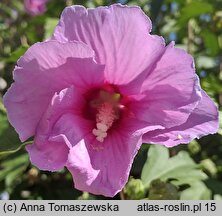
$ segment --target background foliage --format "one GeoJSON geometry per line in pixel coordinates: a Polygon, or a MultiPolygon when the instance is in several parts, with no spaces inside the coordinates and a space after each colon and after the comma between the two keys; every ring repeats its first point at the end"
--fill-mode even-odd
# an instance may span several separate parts
{"type": "MultiPolygon", "coordinates": [[[[104,197],[89,194],[72,189],[72,179],[69,173],[65,170],[56,173],[44,172],[38,170],[30,164],[28,156],[19,140],[17,135],[8,122],[2,102],[2,97],[12,82],[12,72],[18,58],[25,52],[28,47],[38,41],[43,41],[50,36],[64,7],[73,4],[81,4],[87,7],[95,7],[101,5],[107,5],[117,2],[126,3],[130,5],[139,5],[153,21],[153,33],[163,36],[168,44],[171,40],[176,41],[177,46],[186,50],[194,56],[197,72],[200,78],[202,86],[215,101],[221,110],[222,100],[222,0],[142,0],[136,1],[76,0],[51,0],[47,6],[47,12],[40,16],[32,17],[26,13],[22,0],[0,0],[0,7],[0,199],[103,199],[104,197]]],[[[188,145],[182,145],[169,149],[162,146],[143,144],[134,162],[128,184],[120,194],[113,199],[222,199],[222,121],[218,134],[208,136],[192,142],[188,145]]]]}

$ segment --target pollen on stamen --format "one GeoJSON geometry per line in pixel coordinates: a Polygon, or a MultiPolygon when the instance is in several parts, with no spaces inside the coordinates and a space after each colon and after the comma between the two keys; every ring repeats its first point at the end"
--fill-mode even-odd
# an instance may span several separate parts
{"type": "Polygon", "coordinates": [[[117,118],[117,117],[114,110],[113,104],[111,104],[107,102],[105,102],[98,108],[98,112],[96,115],[96,128],[93,129],[92,132],[96,137],[96,138],[99,142],[103,142],[104,140],[107,136],[107,131],[110,129],[114,122],[117,118]]]}

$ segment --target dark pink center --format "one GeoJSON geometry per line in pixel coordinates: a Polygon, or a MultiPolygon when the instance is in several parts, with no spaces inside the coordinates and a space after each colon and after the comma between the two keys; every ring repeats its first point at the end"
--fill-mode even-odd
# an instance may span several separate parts
{"type": "Polygon", "coordinates": [[[83,110],[83,114],[85,118],[92,120],[95,122],[95,126],[92,131],[98,141],[103,142],[106,137],[109,130],[119,123],[126,109],[127,102],[126,97],[123,96],[114,85],[105,85],[104,86],[97,88],[92,89],[85,94],[85,99],[86,101],[85,106],[83,110]]]}

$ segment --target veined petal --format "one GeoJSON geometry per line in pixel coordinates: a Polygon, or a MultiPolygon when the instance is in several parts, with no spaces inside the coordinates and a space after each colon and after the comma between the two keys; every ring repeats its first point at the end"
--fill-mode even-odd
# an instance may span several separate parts
{"type": "Polygon", "coordinates": [[[91,143],[91,139],[87,137],[81,141],[70,150],[70,153],[68,158],[67,167],[73,176],[74,182],[75,187],[80,190],[87,191],[95,194],[107,196],[112,197],[123,188],[128,179],[129,174],[132,163],[135,156],[138,150],[142,143],[141,136],[127,136],[124,134],[114,132],[114,133],[107,138],[104,143],[100,144],[98,149],[94,148],[90,145],[91,143]]]}
{"type": "Polygon", "coordinates": [[[88,132],[91,128],[90,122],[80,117],[79,116],[81,105],[82,98],[80,93],[72,87],[65,89],[58,93],[55,93],[47,110],[43,116],[38,126],[33,144],[26,147],[27,150],[30,156],[30,159],[32,163],[42,170],[48,170],[53,171],[58,170],[63,168],[67,161],[68,157],[69,150],[72,146],[73,142],[75,144],[79,142],[88,132]],[[72,135],[72,145],[67,138],[71,136],[72,135]],[[70,131],[75,133],[70,134],[70,131]]]}
{"type": "MultiPolygon", "coordinates": [[[[50,41],[42,42],[38,42],[29,48],[25,54],[18,60],[17,65],[19,67],[30,70],[30,64],[32,64],[32,66],[30,74],[35,72],[36,73],[45,70],[53,68],[56,68],[61,65],[67,62],[67,58],[93,58],[94,56],[94,51],[87,46],[86,44],[79,42],[76,41],[63,43],[53,40],[50,41]],[[34,62],[38,62],[35,65],[34,62]]],[[[15,81],[17,79],[16,74],[14,74],[15,81]]]]}
{"type": "Polygon", "coordinates": [[[38,167],[38,168],[42,170],[55,171],[60,170],[65,167],[63,166],[66,164],[69,152],[69,146],[68,148],[69,143],[67,143],[67,139],[65,139],[65,137],[61,135],[62,136],[54,137],[53,141],[50,141],[46,139],[44,141],[42,138],[42,142],[40,146],[35,143],[31,145],[26,145],[26,150],[28,151],[31,163],[38,167]]]}
{"type": "Polygon", "coordinates": [[[75,40],[84,42],[92,48],[95,52],[97,62],[106,65],[105,72],[105,76],[108,82],[112,84],[121,85],[122,91],[126,91],[129,93],[137,92],[141,89],[139,87],[144,80],[146,73],[145,69],[150,69],[164,51],[165,45],[163,38],[148,34],[151,30],[151,21],[143,12],[139,7],[132,7],[115,4],[108,7],[100,7],[93,9],[87,9],[81,6],[75,6],[67,7],[63,12],[59,23],[55,30],[53,38],[60,41],[71,41],[75,40]]]}
{"type": "MultiPolygon", "coordinates": [[[[127,181],[132,163],[135,156],[142,143],[142,135],[146,132],[161,128],[161,126],[150,126],[146,123],[132,118],[127,118],[122,121],[119,129],[118,127],[108,132],[107,136],[102,143],[97,141],[95,136],[91,133],[87,134],[79,143],[73,146],[68,157],[67,166],[73,177],[75,187],[80,190],[91,192],[91,193],[103,195],[108,197],[112,197],[122,189],[127,181]]],[[[72,143],[73,138],[67,136],[68,140],[72,143]]]]}
{"type": "Polygon", "coordinates": [[[182,50],[173,47],[173,44],[169,44],[161,59],[157,63],[153,71],[149,74],[144,82],[142,89],[142,93],[140,97],[136,96],[134,101],[131,106],[137,118],[148,122],[154,125],[161,125],[168,128],[185,123],[190,114],[198,104],[201,98],[201,93],[199,80],[195,72],[194,65],[192,57],[182,50]]]}
{"type": "MultiPolygon", "coordinates": [[[[57,91],[53,96],[49,105],[41,119],[39,123],[36,131],[36,135],[40,134],[42,138],[42,136],[49,136],[49,134],[52,134],[52,131],[56,125],[63,117],[64,116],[69,114],[78,116],[80,115],[82,106],[84,102],[84,100],[82,96],[80,91],[72,86],[69,88],[64,89],[57,93],[57,91]]],[[[58,132],[54,134],[56,135],[61,134],[58,132]]]]}
{"type": "Polygon", "coordinates": [[[143,142],[151,143],[155,143],[162,144],[168,147],[172,147],[182,143],[188,143],[194,139],[199,138],[203,136],[208,134],[212,134],[216,133],[219,127],[218,116],[218,110],[215,104],[206,93],[202,90],[202,98],[199,104],[191,114],[188,119],[184,124],[178,126],[163,130],[156,130],[146,133],[143,137],[143,142]]]}
{"type": "Polygon", "coordinates": [[[93,58],[93,51],[84,44],[80,42],[73,42],[63,43],[56,41],[47,41],[49,42],[38,43],[34,45],[26,52],[24,56],[20,58],[14,72],[14,79],[15,81],[7,92],[4,97],[4,104],[7,110],[9,120],[19,134],[21,140],[24,141],[33,135],[34,135],[36,128],[42,116],[49,104],[54,93],[73,85],[76,87],[87,89],[94,85],[101,85],[104,81],[104,76],[103,74],[104,66],[96,64],[93,58]]]}

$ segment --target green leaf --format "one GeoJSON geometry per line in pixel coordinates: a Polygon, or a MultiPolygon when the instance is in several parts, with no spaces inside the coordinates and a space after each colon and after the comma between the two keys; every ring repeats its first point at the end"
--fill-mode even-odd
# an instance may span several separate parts
{"type": "Polygon", "coordinates": [[[212,97],[214,97],[216,93],[217,94],[221,92],[222,92],[222,81],[220,80],[212,74],[210,74],[206,77],[202,78],[201,83],[201,85],[206,92],[212,97]]]}
{"type": "Polygon", "coordinates": [[[57,18],[48,18],[45,20],[45,24],[44,29],[45,29],[44,38],[45,40],[51,37],[53,33],[54,29],[58,23],[59,19],[57,18]]]}
{"type": "Polygon", "coordinates": [[[24,171],[27,167],[29,165],[29,161],[27,153],[23,153],[16,153],[3,158],[0,161],[1,162],[0,169],[0,181],[1,181],[5,180],[6,186],[10,186],[12,185],[14,181],[16,181],[18,177],[22,175],[24,171]]]}
{"type": "Polygon", "coordinates": [[[205,29],[205,30],[202,31],[201,34],[202,37],[206,48],[207,48],[207,50],[211,56],[213,56],[217,55],[220,49],[217,35],[214,33],[210,31],[205,29]]]}
{"type": "Polygon", "coordinates": [[[21,148],[22,144],[19,139],[17,134],[14,129],[10,126],[9,121],[8,123],[6,112],[1,101],[0,102],[0,155],[2,154],[11,153],[21,148]]]}
{"type": "Polygon", "coordinates": [[[17,62],[18,59],[26,52],[29,47],[30,46],[21,46],[19,47],[14,51],[11,53],[10,57],[9,57],[4,60],[8,63],[13,63],[17,62]]]}
{"type": "Polygon", "coordinates": [[[207,186],[214,194],[218,194],[222,196],[222,184],[221,180],[217,179],[219,180],[216,179],[210,178],[205,181],[205,182],[207,186]]]}
{"type": "Polygon", "coordinates": [[[149,199],[152,200],[175,200],[179,199],[179,195],[177,189],[177,187],[170,183],[164,182],[160,180],[155,180],[151,182],[151,185],[149,191],[149,199]]]}
{"type": "Polygon", "coordinates": [[[197,17],[201,15],[202,14],[208,13],[212,13],[214,9],[212,5],[206,2],[196,1],[192,1],[191,3],[187,4],[182,8],[180,16],[177,23],[179,26],[184,27],[184,26],[188,21],[191,18],[197,17]]]}
{"type": "Polygon", "coordinates": [[[165,20],[166,20],[166,24],[160,29],[160,31],[162,35],[166,35],[166,36],[170,34],[172,32],[177,32],[178,30],[178,29],[175,24],[176,24],[176,20],[171,19],[170,17],[166,17],[165,20]]]}
{"type": "Polygon", "coordinates": [[[200,170],[198,165],[194,162],[187,152],[183,151],[179,152],[175,157],[169,158],[169,151],[166,147],[159,145],[152,145],[148,153],[148,158],[143,168],[141,177],[145,187],[149,188],[151,182],[156,179],[159,179],[164,181],[172,179],[172,183],[176,185],[188,184],[194,181],[203,180],[207,178],[206,174],[205,174],[200,170]]]}
{"type": "Polygon", "coordinates": [[[196,64],[198,68],[204,69],[208,69],[216,67],[216,62],[214,58],[206,56],[198,56],[196,59],[196,64]]]}
{"type": "Polygon", "coordinates": [[[215,194],[214,197],[213,201],[214,200],[222,200],[222,196],[218,194],[215,194]]]}
{"type": "Polygon", "coordinates": [[[192,183],[191,187],[181,192],[180,197],[181,200],[210,200],[211,198],[211,192],[206,186],[203,182],[199,181],[196,181],[192,183]]]}

